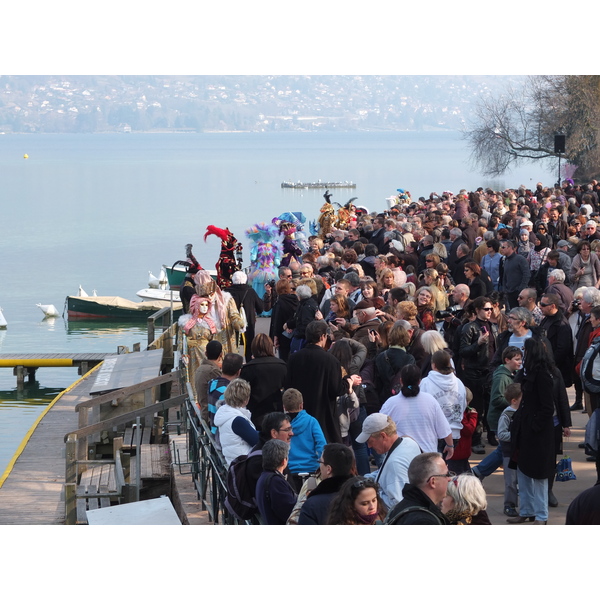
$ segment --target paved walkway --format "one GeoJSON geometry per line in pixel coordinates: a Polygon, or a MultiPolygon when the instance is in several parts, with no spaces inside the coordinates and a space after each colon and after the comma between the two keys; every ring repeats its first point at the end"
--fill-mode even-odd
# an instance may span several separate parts
{"type": "MultiPolygon", "coordinates": [[[[549,509],[548,525],[564,525],[567,508],[572,500],[582,491],[594,485],[596,481],[596,474],[595,463],[586,461],[584,450],[577,447],[578,443],[583,442],[588,416],[580,411],[571,412],[573,424],[570,437],[563,442],[564,455],[571,457],[576,480],[565,482],[554,482],[553,491],[559,503],[558,507],[549,509]]],[[[528,523],[520,525],[508,525],[503,510],[504,479],[502,468],[483,480],[484,486],[487,494],[488,504],[488,512],[492,524],[502,524],[508,527],[522,527],[533,523],[528,523]]],[[[486,456],[482,455],[472,455],[470,461],[472,466],[476,464],[486,456]]],[[[572,387],[569,391],[570,404],[574,403],[574,391],[572,387]]],[[[490,446],[486,446],[486,455],[494,449],[490,446]]]]}

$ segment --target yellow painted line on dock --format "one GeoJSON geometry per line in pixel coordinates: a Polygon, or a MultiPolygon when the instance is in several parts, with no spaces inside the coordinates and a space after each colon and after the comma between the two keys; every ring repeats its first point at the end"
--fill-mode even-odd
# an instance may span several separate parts
{"type": "Polygon", "coordinates": [[[19,366],[28,367],[68,367],[73,366],[73,359],[63,358],[65,359],[0,359],[0,367],[15,367],[19,366]]]}
{"type": "Polygon", "coordinates": [[[11,472],[17,460],[22,453],[38,425],[51,408],[59,401],[62,396],[70,391],[83,380],[100,368],[103,363],[101,362],[72,384],[56,396],[38,417],[23,439],[1,477],[0,478],[0,488],[1,488],[11,472]]]}

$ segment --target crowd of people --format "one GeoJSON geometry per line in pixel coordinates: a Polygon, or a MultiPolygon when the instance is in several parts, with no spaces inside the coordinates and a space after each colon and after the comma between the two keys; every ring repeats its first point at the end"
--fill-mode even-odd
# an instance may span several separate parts
{"type": "MultiPolygon", "coordinates": [[[[195,344],[194,387],[201,414],[211,428],[230,470],[243,462],[254,509],[263,524],[489,524],[483,479],[502,466],[505,480],[504,510],[508,523],[547,523],[549,507],[558,505],[552,486],[563,439],[570,435],[572,411],[592,412],[599,407],[599,395],[588,391],[580,376],[581,359],[600,332],[600,183],[578,185],[568,179],[560,186],[525,189],[459,191],[413,200],[406,191],[388,211],[371,214],[350,205],[343,221],[308,239],[309,250],[279,270],[277,279],[266,284],[264,297],[258,297],[244,276],[237,275],[233,290],[220,289],[200,273],[193,276],[197,290],[190,302],[190,321],[184,324],[199,342],[195,344]],[[230,340],[245,319],[248,333],[245,350],[239,353],[230,340]],[[254,332],[256,314],[271,314],[269,334],[254,332]],[[477,466],[470,466],[470,456],[488,454],[477,466]],[[569,407],[566,389],[574,386],[575,403],[569,407]]],[[[600,481],[600,459],[592,458],[600,481]]]]}

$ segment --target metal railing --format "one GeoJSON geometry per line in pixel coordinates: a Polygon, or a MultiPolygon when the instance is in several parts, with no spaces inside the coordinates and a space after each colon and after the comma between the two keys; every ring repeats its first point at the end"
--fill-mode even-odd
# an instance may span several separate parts
{"type": "Polygon", "coordinates": [[[229,513],[225,505],[225,499],[227,491],[227,468],[225,459],[216,444],[209,425],[203,420],[189,383],[186,383],[188,397],[182,408],[181,420],[187,435],[187,460],[183,461],[179,456],[174,459],[181,472],[184,465],[189,466],[194,485],[202,505],[202,509],[207,511],[211,522],[215,524],[233,525],[238,524],[259,524],[258,518],[247,521],[240,521],[229,513]]]}

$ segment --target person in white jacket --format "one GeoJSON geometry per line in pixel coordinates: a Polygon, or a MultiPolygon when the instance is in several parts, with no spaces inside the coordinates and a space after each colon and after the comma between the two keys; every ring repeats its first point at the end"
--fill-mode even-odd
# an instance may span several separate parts
{"type": "Polygon", "coordinates": [[[460,439],[463,415],[467,405],[466,390],[464,385],[459,378],[455,375],[450,354],[444,350],[438,350],[432,356],[431,363],[432,369],[420,384],[421,391],[432,395],[438,402],[452,430],[452,437],[455,443],[460,439]]]}
{"type": "Polygon", "coordinates": [[[214,420],[218,435],[218,442],[228,466],[238,456],[248,454],[254,445],[258,443],[258,434],[251,420],[251,413],[246,407],[250,399],[251,387],[245,380],[237,378],[230,382],[224,393],[224,403],[218,405],[214,420]]]}

